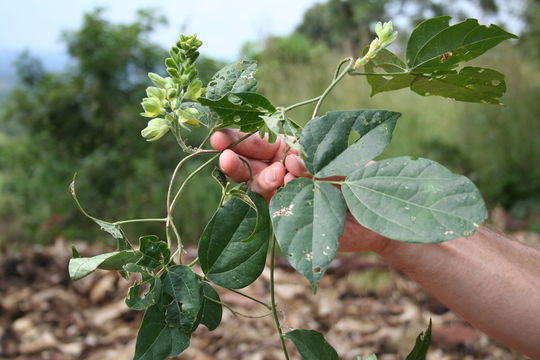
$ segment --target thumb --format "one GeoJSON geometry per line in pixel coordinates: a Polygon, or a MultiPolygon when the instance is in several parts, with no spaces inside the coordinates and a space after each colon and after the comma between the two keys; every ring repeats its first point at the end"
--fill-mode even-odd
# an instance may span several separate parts
{"type": "Polygon", "coordinates": [[[268,200],[270,199],[275,192],[277,188],[283,185],[285,174],[285,168],[280,162],[276,162],[264,169],[256,175],[250,185],[250,189],[254,192],[260,194],[268,200]]]}

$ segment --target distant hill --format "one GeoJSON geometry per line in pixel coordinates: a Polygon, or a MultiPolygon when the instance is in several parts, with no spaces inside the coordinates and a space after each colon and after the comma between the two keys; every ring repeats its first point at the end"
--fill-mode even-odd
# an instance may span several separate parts
{"type": "MultiPolygon", "coordinates": [[[[0,102],[5,98],[16,82],[16,77],[14,63],[17,58],[24,50],[18,49],[0,49],[0,102]]],[[[35,51],[30,49],[30,54],[35,57],[41,60],[47,71],[55,72],[63,70],[68,63],[68,57],[63,51],[49,50],[37,50],[35,51]]]]}

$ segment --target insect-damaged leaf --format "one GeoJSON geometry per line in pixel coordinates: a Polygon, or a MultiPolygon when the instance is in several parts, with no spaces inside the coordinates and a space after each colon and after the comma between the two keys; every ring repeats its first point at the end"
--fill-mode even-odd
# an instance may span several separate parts
{"type": "Polygon", "coordinates": [[[88,258],[79,257],[73,258],[69,261],[69,272],[70,278],[74,281],[78,280],[88,275],[97,269],[114,270],[122,270],[123,266],[129,263],[135,263],[141,258],[142,254],[138,251],[125,250],[123,251],[107,253],[88,258]]]}
{"type": "Polygon", "coordinates": [[[243,200],[233,197],[217,210],[203,232],[200,239],[198,253],[202,270],[210,281],[223,287],[236,289],[244,287],[256,280],[264,268],[269,238],[269,220],[267,204],[261,196],[250,192],[249,196],[258,209],[259,221],[258,230],[249,242],[242,241],[251,236],[257,221],[257,212],[243,200]]]}
{"type": "Polygon", "coordinates": [[[486,26],[478,24],[477,19],[468,19],[451,26],[449,24],[450,16],[442,16],[426,20],[419,24],[413,31],[408,41],[406,53],[408,67],[415,73],[424,73],[455,68],[459,62],[469,61],[481,55],[501,42],[508,39],[517,38],[517,36],[506,31],[495,25],[486,26]]]}
{"type": "Polygon", "coordinates": [[[431,331],[432,323],[431,318],[428,327],[424,332],[420,333],[416,339],[415,346],[406,358],[406,360],[425,360],[428,352],[429,347],[431,340],[431,331]]]}
{"type": "Polygon", "coordinates": [[[494,70],[476,67],[466,67],[457,72],[456,71],[435,73],[428,77],[424,76],[418,76],[411,84],[411,90],[421,95],[428,96],[438,95],[460,101],[471,102],[480,102],[494,104],[502,104],[500,99],[506,90],[504,75],[494,70]]]}
{"type": "Polygon", "coordinates": [[[255,92],[257,85],[257,81],[254,77],[254,75],[257,70],[257,65],[255,61],[244,61],[246,60],[232,63],[219,70],[211,79],[206,89],[206,98],[216,100],[231,92],[255,92]]]}
{"type": "Polygon", "coordinates": [[[392,134],[397,120],[401,114],[396,112],[380,110],[352,110],[350,111],[336,111],[330,112],[321,117],[311,120],[305,127],[300,140],[303,149],[307,155],[305,162],[308,169],[315,177],[345,176],[362,167],[369,161],[380,154],[384,150],[391,140],[392,134]],[[353,130],[362,136],[356,143],[348,147],[349,136],[353,130]]]}
{"type": "Polygon", "coordinates": [[[317,182],[304,178],[297,178],[290,182],[273,196],[270,205],[270,210],[273,226],[277,240],[284,255],[294,268],[308,279],[312,285],[316,284],[324,274],[334,257],[338,247],[338,237],[342,235],[345,218],[345,203],[338,189],[332,185],[324,182],[317,182]]]}
{"type": "Polygon", "coordinates": [[[168,269],[163,280],[163,290],[175,300],[167,307],[166,314],[166,320],[172,326],[179,327],[184,331],[190,331],[196,321],[198,314],[203,302],[203,291],[201,283],[196,274],[192,271],[190,267],[183,265],[175,265],[168,269]]]}
{"type": "Polygon", "coordinates": [[[258,130],[264,123],[260,116],[266,113],[273,112],[269,109],[275,109],[268,100],[261,95],[254,93],[236,93],[234,94],[227,94],[220,98],[216,99],[200,98],[199,102],[217,113],[220,117],[222,121],[221,127],[235,126],[239,126],[241,131],[248,132],[253,132],[258,130]],[[252,102],[245,101],[247,99],[252,102]]]}
{"type": "Polygon", "coordinates": [[[128,307],[135,310],[143,310],[157,303],[160,298],[162,290],[162,283],[160,277],[154,277],[147,269],[133,263],[131,263],[124,266],[123,269],[126,273],[141,273],[142,281],[135,283],[129,290],[125,302],[128,307]],[[140,294],[142,285],[148,285],[149,287],[145,294],[140,294]]]}
{"type": "MultiPolygon", "coordinates": [[[[414,80],[416,75],[409,74],[405,63],[395,54],[385,49],[382,49],[373,60],[369,61],[365,66],[365,70],[369,73],[382,72],[376,70],[382,70],[387,73],[404,73],[396,76],[379,76],[377,75],[365,76],[372,90],[370,95],[373,96],[378,93],[396,90],[409,87],[414,80]]],[[[367,51],[367,46],[365,51],[367,51]]]]}
{"type": "Polygon", "coordinates": [[[338,354],[332,346],[326,341],[321,333],[313,330],[294,330],[286,333],[284,336],[295,344],[296,348],[304,360],[339,360],[338,354]]]}
{"type": "Polygon", "coordinates": [[[170,260],[170,250],[166,242],[160,240],[157,236],[153,235],[145,235],[147,236],[142,236],[139,240],[140,247],[138,248],[143,255],[137,264],[152,269],[164,264],[168,264],[170,260]]]}
{"type": "Polygon", "coordinates": [[[137,337],[134,360],[161,360],[178,355],[189,346],[191,333],[182,332],[178,327],[170,327],[166,321],[165,310],[161,310],[156,304],[146,310],[137,337]]]}
{"type": "Polygon", "coordinates": [[[400,157],[381,161],[359,170],[347,177],[341,188],[350,211],[360,224],[378,233],[393,239],[408,242],[431,243],[444,241],[473,234],[477,228],[487,217],[487,212],[479,191],[467,177],[454,174],[438,163],[425,159],[413,160],[407,157],[400,157]]]}

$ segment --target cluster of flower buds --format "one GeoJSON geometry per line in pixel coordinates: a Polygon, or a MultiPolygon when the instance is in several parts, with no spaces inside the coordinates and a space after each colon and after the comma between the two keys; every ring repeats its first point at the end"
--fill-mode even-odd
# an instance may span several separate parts
{"type": "Polygon", "coordinates": [[[170,56],[165,62],[167,72],[170,76],[165,78],[153,73],[147,74],[156,87],[148,87],[146,91],[148,97],[143,99],[141,104],[144,110],[141,116],[152,118],[148,123],[147,127],[141,131],[141,135],[149,141],[155,141],[164,136],[175,124],[187,129],[187,125],[198,126],[200,113],[194,108],[181,108],[181,103],[185,100],[195,100],[204,95],[205,91],[201,82],[197,77],[198,73],[195,62],[199,55],[198,49],[202,44],[196,35],[188,36],[182,35],[179,41],[169,51],[170,56]]]}
{"type": "Polygon", "coordinates": [[[397,38],[398,32],[393,30],[393,26],[391,21],[383,24],[380,22],[376,23],[375,30],[377,37],[371,43],[367,53],[363,57],[356,60],[354,67],[355,70],[364,65],[374,58],[375,58],[379,51],[385,48],[389,45],[397,38]]]}

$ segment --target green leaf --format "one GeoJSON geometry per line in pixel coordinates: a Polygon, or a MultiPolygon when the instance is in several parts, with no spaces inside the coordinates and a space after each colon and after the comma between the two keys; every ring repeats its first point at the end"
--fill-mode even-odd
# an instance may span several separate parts
{"type": "MultiPolygon", "coordinates": [[[[382,72],[382,70],[387,73],[399,73],[403,72],[403,75],[397,76],[378,76],[374,75],[370,76],[365,76],[372,90],[370,96],[374,96],[378,93],[396,90],[409,87],[414,80],[416,76],[409,74],[406,65],[398,56],[387,50],[383,49],[378,53],[376,57],[365,65],[366,72],[371,73],[382,72]]],[[[365,51],[367,51],[367,46],[365,51]]]]}
{"type": "Polygon", "coordinates": [[[215,124],[216,120],[208,107],[202,105],[197,102],[184,102],[179,105],[179,109],[184,110],[190,108],[195,108],[199,112],[199,116],[197,118],[204,126],[208,128],[212,128],[215,124]]]}
{"type": "Polygon", "coordinates": [[[345,203],[338,189],[332,185],[324,182],[314,182],[310,179],[304,178],[297,178],[288,183],[273,196],[270,205],[271,218],[277,240],[283,253],[294,268],[308,279],[312,285],[316,284],[324,274],[334,257],[338,247],[338,238],[342,235],[346,212],[345,203]]]}
{"type": "Polygon", "coordinates": [[[211,331],[215,330],[219,325],[221,321],[223,312],[222,307],[218,302],[220,302],[220,298],[218,294],[211,285],[207,283],[202,284],[203,289],[203,293],[205,297],[200,311],[200,317],[201,315],[200,323],[204,325],[211,331]],[[206,298],[211,298],[217,301],[216,303],[206,298]]]}
{"type": "Polygon", "coordinates": [[[415,346],[406,358],[406,360],[425,360],[426,358],[429,347],[431,340],[431,331],[432,323],[431,318],[429,324],[425,332],[420,333],[416,339],[415,346]]]}
{"type": "Polygon", "coordinates": [[[381,154],[390,141],[397,119],[402,115],[396,112],[380,110],[352,110],[350,111],[336,111],[330,112],[321,117],[311,120],[305,127],[300,140],[302,147],[307,155],[305,161],[307,169],[316,177],[345,176],[362,167],[369,161],[381,154]],[[349,135],[354,130],[362,136],[356,143],[348,147],[349,135]]]}
{"type": "Polygon", "coordinates": [[[258,209],[259,217],[259,228],[252,240],[248,242],[242,242],[251,235],[257,221],[257,212],[244,201],[234,197],[227,201],[216,212],[204,230],[199,243],[198,254],[202,270],[210,281],[223,287],[234,289],[245,287],[257,279],[264,267],[268,245],[269,233],[269,217],[266,201],[259,195],[249,192],[249,196],[258,209]]]}
{"type": "Polygon", "coordinates": [[[199,98],[199,102],[203,105],[207,106],[218,114],[222,120],[222,124],[221,127],[235,126],[239,126],[241,131],[246,132],[256,132],[264,123],[260,116],[265,113],[258,106],[254,106],[246,103],[236,103],[231,100],[235,99],[230,95],[224,95],[223,97],[215,100],[213,100],[206,98],[199,98]]]}
{"type": "Polygon", "coordinates": [[[265,125],[265,130],[269,135],[269,142],[274,143],[279,135],[283,135],[282,138],[291,149],[295,149],[299,151],[302,151],[301,147],[297,140],[300,136],[301,132],[301,127],[293,121],[282,111],[278,111],[269,116],[262,115],[260,116],[265,125]]]}
{"type": "Polygon", "coordinates": [[[459,62],[472,60],[505,40],[518,37],[494,25],[486,26],[478,24],[477,19],[468,19],[451,26],[449,24],[450,17],[443,16],[427,20],[418,25],[411,34],[407,46],[406,54],[408,67],[415,73],[422,73],[455,68],[459,62]]]}
{"type": "Polygon", "coordinates": [[[179,328],[169,327],[166,321],[165,311],[160,309],[154,305],[146,310],[137,337],[134,360],[161,360],[178,355],[182,352],[189,346],[190,338],[190,334],[181,331],[179,328]]]}
{"type": "Polygon", "coordinates": [[[117,241],[117,250],[131,250],[132,248],[128,240],[120,226],[94,217],[88,214],[81,205],[77,197],[76,193],[76,189],[75,184],[76,176],[75,174],[73,180],[70,184],[70,191],[75,202],[82,213],[87,217],[92,220],[101,227],[101,229],[113,236],[117,241]]]}
{"type": "MultiPolygon", "coordinates": [[[[249,105],[254,108],[258,108],[263,112],[267,112],[272,113],[276,111],[275,107],[267,98],[260,94],[253,92],[233,92],[229,94],[229,98],[233,99],[237,98],[240,102],[244,104],[249,105]]],[[[236,100],[232,102],[238,103],[236,100]]]]}
{"type": "Polygon", "coordinates": [[[206,94],[206,98],[216,100],[231,92],[252,92],[256,90],[257,84],[257,80],[253,77],[257,69],[257,65],[255,61],[239,61],[226,66],[217,72],[210,81],[207,87],[206,94]]]}
{"type": "Polygon", "coordinates": [[[304,360],[339,360],[338,354],[332,346],[326,341],[321,333],[313,330],[293,330],[285,334],[284,337],[290,340],[294,343],[296,348],[304,360]]]}
{"type": "Polygon", "coordinates": [[[249,242],[253,240],[258,231],[259,227],[259,220],[260,218],[258,209],[255,203],[250,197],[246,190],[242,188],[232,188],[227,194],[228,197],[232,197],[237,198],[245,203],[249,206],[256,212],[255,217],[256,221],[251,233],[247,238],[242,240],[242,242],[249,242]]]}
{"type": "Polygon", "coordinates": [[[502,104],[500,99],[506,90],[504,75],[494,70],[476,67],[464,67],[459,73],[455,71],[447,72],[436,72],[431,77],[419,76],[411,83],[411,89],[418,94],[425,96],[431,96],[436,95],[454,99],[459,101],[474,102],[480,102],[494,104],[502,104]]]}
{"type": "Polygon", "coordinates": [[[130,287],[127,298],[126,298],[125,302],[128,307],[135,310],[142,310],[147,308],[157,303],[161,294],[161,280],[158,278],[152,278],[150,280],[138,283],[130,287]],[[142,297],[139,295],[141,287],[146,284],[149,284],[150,288],[142,297]]]}
{"type": "Polygon", "coordinates": [[[127,264],[136,262],[141,258],[142,254],[138,251],[131,251],[125,250],[123,251],[107,253],[88,258],[81,257],[73,258],[69,261],[69,266],[68,266],[70,278],[74,281],[78,280],[88,275],[97,269],[114,270],[122,270],[122,267],[127,264]]]}
{"type": "Polygon", "coordinates": [[[467,177],[454,174],[440,164],[427,159],[412,160],[408,157],[401,157],[381,161],[359,170],[347,177],[341,188],[350,211],[360,224],[378,233],[393,239],[408,242],[429,243],[440,242],[473,234],[487,216],[487,211],[479,191],[467,177]]]}
{"type": "Polygon", "coordinates": [[[195,322],[203,301],[203,292],[200,280],[190,267],[183,265],[176,265],[169,268],[163,280],[163,290],[168,294],[172,296],[174,300],[172,304],[167,307],[167,321],[173,326],[179,327],[185,331],[189,331],[195,322]]]}
{"type": "Polygon", "coordinates": [[[143,255],[137,264],[139,265],[153,269],[161,265],[168,264],[170,260],[170,250],[166,242],[159,240],[158,236],[152,235],[148,235],[140,238],[138,243],[140,244],[139,249],[143,255]]]}

